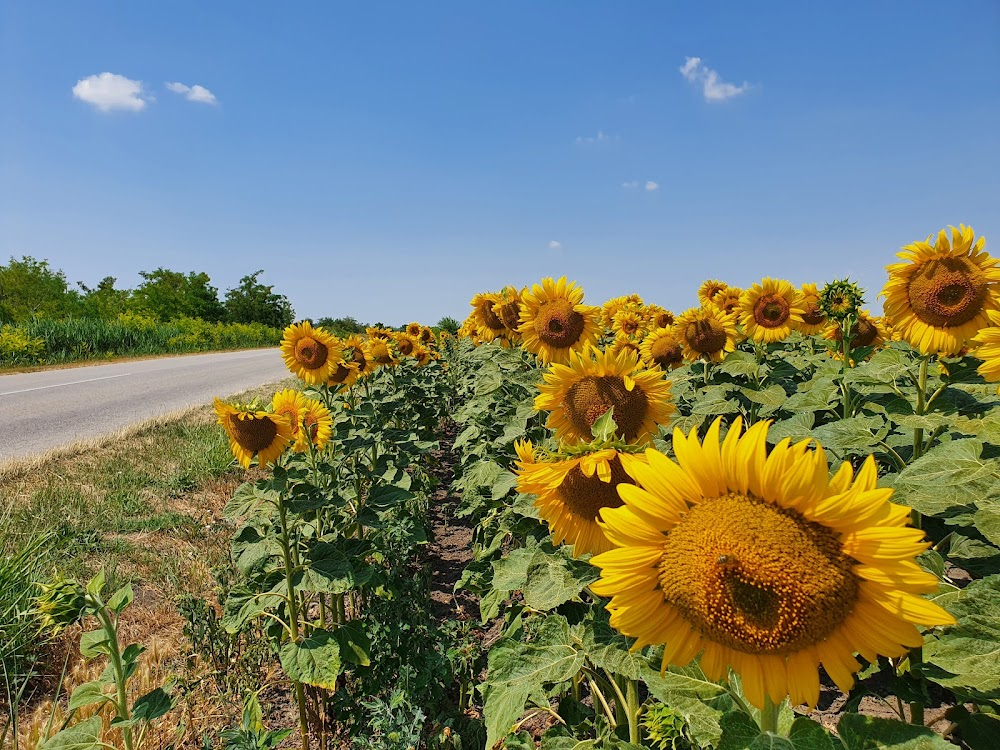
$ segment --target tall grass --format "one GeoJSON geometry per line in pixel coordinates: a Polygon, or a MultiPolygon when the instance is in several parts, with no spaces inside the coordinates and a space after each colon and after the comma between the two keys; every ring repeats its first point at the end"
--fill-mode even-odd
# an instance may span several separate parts
{"type": "Polygon", "coordinates": [[[46,319],[40,318],[13,325],[2,326],[0,333],[0,366],[51,364],[98,358],[207,351],[275,346],[281,340],[281,331],[260,324],[212,323],[192,318],[183,318],[163,323],[141,315],[125,313],[112,320],[93,318],[46,319]]]}

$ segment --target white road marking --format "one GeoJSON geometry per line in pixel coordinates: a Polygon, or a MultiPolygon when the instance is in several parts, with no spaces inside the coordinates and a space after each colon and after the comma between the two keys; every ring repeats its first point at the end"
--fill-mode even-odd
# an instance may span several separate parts
{"type": "Polygon", "coordinates": [[[0,396],[10,395],[27,392],[79,384],[109,379],[124,377],[131,375],[133,373],[125,373],[69,382],[29,388],[4,392],[0,392],[0,396]]]}

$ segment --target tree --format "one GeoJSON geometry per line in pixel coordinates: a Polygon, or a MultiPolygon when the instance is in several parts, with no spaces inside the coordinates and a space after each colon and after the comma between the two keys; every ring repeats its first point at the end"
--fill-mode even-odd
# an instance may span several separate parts
{"type": "Polygon", "coordinates": [[[35,316],[52,317],[64,317],[78,311],[79,295],[69,288],[64,273],[60,270],[53,270],[45,259],[40,261],[24,255],[19,261],[12,257],[7,265],[0,265],[0,322],[18,322],[35,316]]]}
{"type": "Polygon", "coordinates": [[[353,317],[343,317],[337,318],[323,317],[318,320],[316,324],[334,335],[341,337],[364,333],[367,327],[360,323],[353,317]]]}
{"type": "Polygon", "coordinates": [[[292,323],[294,319],[294,311],[285,295],[273,293],[273,286],[259,283],[258,278],[264,271],[258,271],[241,279],[238,286],[227,291],[225,301],[226,318],[229,322],[244,323],[258,323],[281,329],[292,323]]]}
{"type": "Polygon", "coordinates": [[[129,309],[131,294],[129,290],[115,288],[116,277],[107,276],[99,282],[95,288],[90,288],[82,282],[77,282],[83,293],[80,302],[81,315],[89,317],[112,319],[129,309]]]}
{"type": "Polygon", "coordinates": [[[182,273],[165,269],[161,267],[151,272],[139,272],[144,281],[132,294],[138,308],[162,321],[183,317],[199,318],[211,322],[221,322],[225,317],[226,310],[218,297],[218,290],[210,284],[210,277],[204,272],[199,273],[191,272],[186,275],[182,273]]]}
{"type": "Polygon", "coordinates": [[[460,325],[459,321],[454,318],[449,316],[445,316],[440,319],[436,325],[437,328],[448,332],[454,335],[458,332],[460,325]]]}

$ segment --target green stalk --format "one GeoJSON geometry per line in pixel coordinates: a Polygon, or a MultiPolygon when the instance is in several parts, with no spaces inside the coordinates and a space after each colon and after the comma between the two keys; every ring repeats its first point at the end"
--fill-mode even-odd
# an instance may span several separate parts
{"type": "Polygon", "coordinates": [[[848,316],[841,324],[841,333],[842,355],[843,359],[842,366],[843,414],[843,418],[847,419],[851,417],[853,410],[852,398],[850,388],[846,378],[848,369],[851,369],[851,342],[853,323],[851,316],[848,316]]]}
{"type": "MultiPolygon", "coordinates": [[[[117,695],[116,705],[118,716],[126,722],[131,718],[128,703],[126,688],[127,677],[125,673],[120,651],[116,624],[103,601],[98,596],[90,595],[93,602],[94,613],[108,637],[107,643],[112,666],[114,672],[117,695]]],[[[123,740],[126,750],[133,750],[133,738],[131,726],[127,725],[121,728],[123,740]]]]}
{"type": "Polygon", "coordinates": [[[638,694],[638,684],[636,680],[632,679],[628,679],[626,683],[626,705],[629,734],[629,742],[633,744],[639,744],[641,740],[639,720],[640,705],[638,694]]]}
{"type": "Polygon", "coordinates": [[[779,705],[774,704],[771,700],[769,696],[765,694],[765,703],[761,710],[759,727],[762,733],[778,734],[778,723],[779,705]]]}
{"type": "MultiPolygon", "coordinates": [[[[917,392],[916,403],[914,411],[916,415],[923,415],[925,411],[925,395],[928,372],[928,366],[930,355],[924,355],[921,359],[919,374],[917,384],[917,392]]],[[[923,454],[923,441],[924,433],[923,428],[914,428],[912,461],[917,459],[923,454]]]]}
{"type": "MultiPolygon", "coordinates": [[[[287,590],[287,600],[289,604],[289,626],[290,636],[293,642],[297,643],[299,638],[298,603],[293,580],[294,571],[290,549],[290,540],[287,519],[287,511],[283,502],[279,501],[278,506],[282,534],[281,539],[287,590]]],[[[303,686],[301,682],[293,680],[293,686],[298,707],[300,736],[303,750],[308,750],[308,729],[305,698],[303,686]]]]}

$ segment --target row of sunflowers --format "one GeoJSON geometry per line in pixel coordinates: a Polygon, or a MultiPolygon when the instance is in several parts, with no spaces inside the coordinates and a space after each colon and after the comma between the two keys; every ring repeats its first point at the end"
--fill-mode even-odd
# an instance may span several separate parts
{"type": "MultiPolygon", "coordinates": [[[[1000,269],[970,228],[961,226],[906,246],[888,272],[883,316],[864,310],[864,292],[848,280],[799,287],[768,277],[744,290],[711,279],[699,287],[700,306],[676,315],[633,294],[590,307],[580,287],[564,278],[477,295],[455,339],[417,324],[340,340],[304,322],[287,328],[281,347],[285,362],[309,389],[278,393],[270,407],[217,403],[217,413],[240,463],[273,464],[284,478],[287,448],[315,463],[346,413],[361,415],[372,383],[395,384],[399,372],[447,383],[465,403],[451,414],[465,429],[456,442],[461,464],[456,485],[477,528],[466,584],[483,597],[483,627],[501,617],[503,637],[487,651],[479,690],[486,745],[532,742],[555,748],[570,738],[617,746],[742,748],[783,737],[790,747],[903,747],[907,741],[986,748],[999,734],[1000,671],[981,654],[996,652],[1000,629],[966,615],[1000,608],[1000,407],[994,382],[1000,380],[1000,269]],[[835,727],[822,725],[814,710],[827,690],[839,690],[856,709],[876,676],[889,682],[899,721],[844,715],[835,727]],[[523,722],[541,711],[555,717],[545,732],[527,733],[523,722]]],[[[378,486],[374,455],[356,498],[378,486]]],[[[351,534],[365,534],[357,512],[351,534]]],[[[317,685],[293,667],[298,683],[317,685]]],[[[480,710],[463,700],[465,715],[480,710]]]]}

